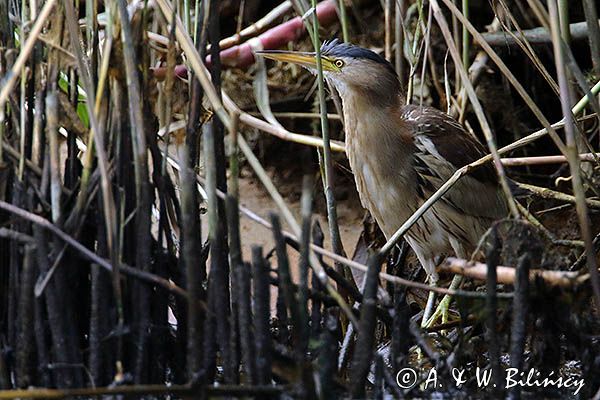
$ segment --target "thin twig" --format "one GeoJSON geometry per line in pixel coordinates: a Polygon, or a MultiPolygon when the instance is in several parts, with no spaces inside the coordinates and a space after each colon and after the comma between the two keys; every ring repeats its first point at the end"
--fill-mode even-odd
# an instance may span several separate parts
{"type": "MultiPolygon", "coordinates": [[[[560,192],[555,191],[548,188],[540,187],[523,183],[516,183],[518,187],[533,192],[534,194],[547,199],[552,199],[566,202],[572,204],[576,204],[577,200],[575,196],[570,195],[560,192]]],[[[585,199],[586,204],[591,208],[600,209],[600,200],[589,199],[585,199]]]]}
{"type": "MultiPolygon", "coordinates": [[[[517,166],[528,166],[537,165],[556,164],[567,163],[568,161],[567,157],[563,155],[558,155],[554,156],[540,156],[524,157],[506,158],[502,158],[501,161],[504,166],[516,167],[517,166]]],[[[600,153],[584,153],[579,155],[579,160],[583,162],[596,162],[596,158],[600,157],[600,153]]]]}

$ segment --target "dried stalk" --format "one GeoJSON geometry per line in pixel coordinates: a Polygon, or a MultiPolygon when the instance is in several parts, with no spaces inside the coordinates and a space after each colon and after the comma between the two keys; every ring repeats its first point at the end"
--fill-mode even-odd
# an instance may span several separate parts
{"type": "Polygon", "coordinates": [[[585,245],[586,258],[592,286],[597,300],[600,304],[600,278],[593,243],[593,238],[590,225],[589,214],[586,202],[585,193],[581,179],[577,143],[575,137],[575,128],[571,111],[571,96],[567,72],[565,68],[564,54],[559,33],[559,28],[558,11],[556,5],[555,0],[549,0],[548,3],[552,31],[553,45],[557,72],[561,95],[560,97],[563,114],[565,121],[565,133],[567,146],[566,153],[569,163],[572,180],[573,190],[576,200],[576,208],[581,232],[585,245]]]}
{"type": "Polygon", "coordinates": [[[270,331],[270,295],[268,275],[268,270],[262,255],[262,248],[258,246],[253,246],[252,251],[253,281],[254,328],[256,348],[256,368],[257,384],[262,385],[268,385],[271,381],[271,346],[270,342],[271,338],[270,331]]]}
{"type": "Polygon", "coordinates": [[[503,387],[501,378],[502,372],[500,364],[500,344],[497,332],[497,267],[500,261],[501,243],[498,237],[497,226],[493,226],[488,241],[488,248],[486,252],[487,269],[486,280],[486,291],[487,293],[485,305],[485,337],[488,344],[488,354],[493,375],[493,379],[494,383],[492,393],[500,393],[503,387]]]}
{"type": "MultiPolygon", "coordinates": [[[[501,161],[504,166],[511,166],[509,167],[518,166],[525,166],[553,164],[567,163],[568,161],[566,156],[560,155],[555,156],[544,156],[524,157],[506,158],[502,158],[501,161]]],[[[598,157],[600,157],[600,153],[586,153],[582,154],[579,154],[579,160],[583,162],[596,162],[598,157]]]]}
{"type": "Polygon", "coordinates": [[[527,335],[527,330],[529,315],[529,291],[530,273],[529,269],[530,263],[529,255],[525,254],[519,258],[519,264],[516,269],[516,277],[514,281],[515,291],[515,295],[513,299],[510,345],[510,367],[520,369],[523,367],[525,346],[527,335]]]}
{"type": "Polygon", "coordinates": [[[373,355],[373,347],[375,339],[375,331],[376,317],[375,310],[377,302],[378,275],[380,271],[382,260],[378,254],[371,255],[368,263],[369,267],[364,287],[363,297],[363,302],[361,306],[360,323],[358,327],[358,339],[355,348],[351,371],[351,393],[353,398],[365,397],[365,383],[373,355]]]}
{"type": "MultiPolygon", "coordinates": [[[[556,271],[537,269],[531,269],[529,272],[529,279],[532,283],[539,279],[543,280],[548,286],[563,287],[572,287],[580,285],[589,279],[589,275],[583,275],[577,272],[567,271],[556,271]]],[[[438,267],[441,272],[445,272],[462,275],[473,279],[482,280],[486,279],[488,268],[486,264],[459,259],[450,257],[442,264],[438,267]]],[[[518,270],[513,267],[505,266],[496,266],[497,274],[497,282],[503,284],[514,284],[518,270]]]]}
{"type": "MultiPolygon", "coordinates": [[[[517,186],[528,191],[530,191],[539,196],[543,198],[557,200],[566,202],[572,204],[576,204],[577,200],[575,196],[570,195],[560,192],[555,191],[547,188],[521,183],[517,183],[517,186]]],[[[585,202],[589,208],[600,209],[600,201],[591,199],[585,199],[585,202]]]]}
{"type": "MultiPolygon", "coordinates": [[[[319,22],[315,11],[313,14],[313,45],[315,50],[317,71],[318,94],[320,109],[322,138],[323,140],[323,152],[322,157],[319,157],[322,172],[324,170],[323,180],[323,184],[327,205],[327,212],[328,224],[333,250],[336,254],[345,255],[338,223],[337,219],[337,205],[334,193],[334,175],[330,141],[329,128],[327,117],[327,110],[322,63],[319,34],[319,22]]],[[[343,273],[343,266],[336,265],[338,272],[343,273]]],[[[311,0],[313,8],[316,8],[316,0],[311,0]]]]}
{"type": "Polygon", "coordinates": [[[34,378],[33,357],[34,351],[33,347],[34,343],[33,339],[34,327],[34,303],[33,288],[36,265],[34,244],[29,244],[25,246],[25,253],[23,261],[23,267],[20,285],[19,308],[19,327],[17,339],[16,360],[16,386],[20,388],[26,388],[35,383],[34,378]]]}
{"type": "Polygon", "coordinates": [[[390,0],[384,0],[384,26],[385,32],[384,39],[384,51],[385,59],[390,62],[392,61],[392,16],[394,7],[393,6],[393,2],[390,0]]]}
{"type": "MultiPolygon", "coordinates": [[[[480,36],[486,43],[492,46],[513,46],[518,44],[517,36],[519,37],[518,32],[499,32],[495,33],[484,33],[480,36]]],[[[540,27],[522,31],[523,39],[530,45],[546,45],[552,42],[551,33],[544,27],[540,27]]],[[[588,37],[589,28],[587,22],[577,22],[569,25],[569,29],[570,35],[573,40],[581,40],[588,37]]],[[[476,44],[480,44],[479,40],[476,40],[476,44]]]]}
{"type": "Polygon", "coordinates": [[[590,52],[596,76],[600,76],[600,28],[598,22],[598,15],[596,3],[591,0],[582,0],[586,21],[590,52]]]}
{"type": "MultiPolygon", "coordinates": [[[[60,200],[62,183],[60,177],[60,166],[58,142],[58,104],[56,95],[53,91],[47,95],[46,100],[47,136],[49,144],[50,162],[50,172],[51,182],[50,186],[51,192],[52,217],[53,223],[59,223],[61,216],[61,204],[60,200]]],[[[21,154],[22,158],[25,155],[21,154]]]]}

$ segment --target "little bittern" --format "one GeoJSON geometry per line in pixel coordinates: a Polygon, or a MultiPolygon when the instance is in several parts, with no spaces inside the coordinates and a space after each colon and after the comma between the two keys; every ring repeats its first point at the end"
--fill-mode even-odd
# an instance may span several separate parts
{"type": "MultiPolygon", "coordinates": [[[[324,77],[337,91],[341,97],[346,138],[346,151],[361,201],[374,217],[387,239],[459,168],[486,155],[485,148],[467,133],[459,123],[447,114],[431,107],[407,104],[400,80],[392,65],[373,51],[334,40],[323,44],[321,49],[324,77]]],[[[468,257],[492,222],[508,215],[507,206],[492,165],[486,164],[460,180],[414,224],[405,237],[434,284],[437,280],[436,258],[453,254],[462,258],[468,257]]],[[[316,57],[314,53],[279,51],[259,52],[259,54],[271,59],[299,64],[314,73],[316,69],[316,57]]],[[[431,311],[434,299],[430,296],[424,321],[431,311]]]]}

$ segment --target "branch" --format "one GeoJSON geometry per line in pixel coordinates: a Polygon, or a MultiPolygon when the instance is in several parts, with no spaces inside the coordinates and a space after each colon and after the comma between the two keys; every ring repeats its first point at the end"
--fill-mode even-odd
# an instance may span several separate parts
{"type": "MultiPolygon", "coordinates": [[[[482,36],[486,43],[493,46],[513,46],[518,44],[515,38],[516,36],[528,41],[531,45],[543,45],[551,43],[552,39],[549,31],[544,26],[523,31],[523,36],[521,37],[519,32],[515,32],[509,33],[505,32],[483,33],[482,36]]],[[[588,28],[586,22],[581,22],[577,23],[569,24],[571,39],[576,40],[582,40],[588,38],[588,28]]]]}
{"type": "MultiPolygon", "coordinates": [[[[549,286],[566,288],[577,286],[585,282],[589,279],[589,274],[581,274],[577,272],[569,271],[558,271],[535,269],[529,270],[529,279],[532,283],[539,279],[543,280],[549,286]]],[[[462,259],[450,257],[443,262],[438,268],[438,272],[444,272],[462,275],[474,279],[485,281],[487,278],[488,265],[478,262],[472,262],[462,259]]],[[[517,270],[513,267],[503,266],[497,266],[497,282],[501,284],[514,284],[517,270]]]]}

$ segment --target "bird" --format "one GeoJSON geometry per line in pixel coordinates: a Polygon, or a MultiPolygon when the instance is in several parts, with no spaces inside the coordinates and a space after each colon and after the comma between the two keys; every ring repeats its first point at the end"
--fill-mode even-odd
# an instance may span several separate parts
{"type": "MultiPolygon", "coordinates": [[[[362,205],[370,212],[387,239],[442,185],[460,168],[486,155],[486,148],[466,131],[462,125],[449,115],[433,107],[407,103],[402,83],[392,64],[378,54],[368,49],[334,39],[323,43],[320,49],[324,79],[337,91],[341,99],[346,152],[362,205]]],[[[452,255],[466,259],[475,250],[480,239],[495,221],[507,217],[508,207],[493,166],[488,163],[464,176],[407,231],[404,237],[414,252],[433,285],[439,280],[435,269],[439,260],[452,255]]],[[[269,59],[297,64],[313,73],[317,72],[317,53],[279,50],[256,52],[269,59]]],[[[435,301],[435,295],[431,291],[423,318],[423,326],[430,326],[434,321],[430,320],[435,301]]],[[[443,300],[441,313],[447,318],[449,298],[443,300]]],[[[458,287],[461,279],[456,276],[450,287],[458,287]]]]}

